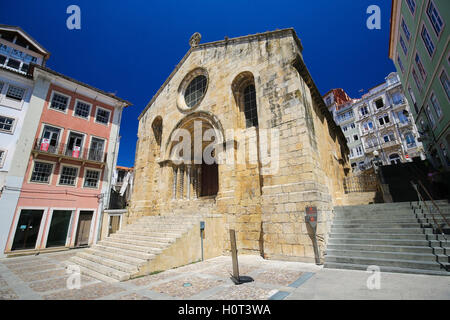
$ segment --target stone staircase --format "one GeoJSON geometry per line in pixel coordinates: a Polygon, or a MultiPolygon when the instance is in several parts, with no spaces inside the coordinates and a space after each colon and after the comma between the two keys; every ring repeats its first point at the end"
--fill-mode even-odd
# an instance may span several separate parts
{"type": "MultiPolygon", "coordinates": [[[[421,207],[417,202],[401,202],[399,203],[392,203],[339,207],[335,207],[336,216],[333,222],[325,257],[325,268],[349,269],[366,270],[368,266],[374,265],[379,266],[382,272],[394,272],[439,275],[450,275],[450,242],[432,228],[433,219],[426,209],[421,207]]],[[[450,205],[447,201],[439,200],[438,204],[448,221],[450,220],[450,205]]],[[[444,220],[436,217],[436,221],[445,224],[444,220]]],[[[448,231],[450,226],[444,225],[444,228],[448,231]]],[[[450,241],[450,234],[445,237],[450,241]]]]}
{"type": "Polygon", "coordinates": [[[78,253],[67,261],[65,265],[76,265],[80,267],[81,273],[103,281],[110,282],[124,281],[130,279],[149,273],[149,265],[157,256],[162,254],[177,241],[182,241],[182,237],[198,224],[201,219],[201,215],[165,215],[163,216],[146,216],[141,218],[134,223],[126,226],[123,229],[99,242],[90,248],[83,249],[78,253]]]}

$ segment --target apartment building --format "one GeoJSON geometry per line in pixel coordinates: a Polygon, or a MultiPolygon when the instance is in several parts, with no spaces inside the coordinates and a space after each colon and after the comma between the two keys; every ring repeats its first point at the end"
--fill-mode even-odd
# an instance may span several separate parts
{"type": "Polygon", "coordinates": [[[427,157],[432,162],[436,169],[450,170],[450,83],[449,79],[450,73],[449,27],[446,22],[450,20],[450,0],[392,0],[392,6],[389,57],[393,60],[401,80],[407,93],[406,97],[412,107],[412,116],[419,130],[427,157]]]}
{"type": "Polygon", "coordinates": [[[346,138],[350,152],[349,156],[352,168],[355,172],[371,168],[374,161],[380,165],[386,165],[410,161],[416,157],[424,158],[422,144],[418,141],[419,134],[411,116],[409,105],[405,98],[400,80],[397,73],[392,73],[386,77],[385,82],[372,88],[359,99],[352,99],[338,89],[331,90],[323,97],[336,122],[341,128],[346,138]],[[341,98],[335,100],[336,91],[341,98]]]}
{"type": "Polygon", "coordinates": [[[412,161],[412,158],[419,157],[423,158],[423,152],[422,145],[418,140],[418,133],[415,125],[411,118],[409,106],[405,98],[400,80],[396,73],[392,73],[385,78],[385,82],[371,89],[356,102],[353,106],[355,113],[355,119],[359,129],[364,148],[365,160],[365,167],[371,167],[374,161],[383,165],[387,165],[402,162],[412,161]]]}
{"type": "MultiPolygon", "coordinates": [[[[29,92],[27,97],[28,109],[24,114],[21,131],[15,143],[16,147],[0,198],[1,215],[0,240],[1,255],[85,246],[95,243],[99,235],[102,213],[109,201],[111,177],[117,161],[120,123],[123,109],[131,103],[115,96],[45,67],[44,57],[39,64],[31,62],[23,71],[23,61],[16,75],[25,78],[29,86],[29,92]]],[[[15,32],[19,33],[21,29],[17,28],[15,32]]],[[[26,45],[31,48],[31,42],[26,45]]]]}

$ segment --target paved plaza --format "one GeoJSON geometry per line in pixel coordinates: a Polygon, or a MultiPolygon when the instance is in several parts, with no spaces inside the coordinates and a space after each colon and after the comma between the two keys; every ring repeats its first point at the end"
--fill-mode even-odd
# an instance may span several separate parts
{"type": "Polygon", "coordinates": [[[0,259],[0,299],[15,300],[35,299],[40,300],[178,300],[186,299],[193,300],[269,300],[296,299],[300,300],[311,299],[450,299],[450,277],[383,273],[380,278],[380,289],[371,290],[367,288],[367,280],[370,274],[363,271],[359,271],[324,269],[313,264],[265,260],[257,256],[239,256],[240,274],[254,278],[253,282],[236,286],[230,279],[232,266],[230,257],[223,256],[124,282],[107,283],[88,277],[82,276],[80,289],[68,289],[67,284],[70,275],[66,272],[64,262],[80,250],[71,250],[62,252],[42,254],[35,256],[29,256],[0,259]]]}

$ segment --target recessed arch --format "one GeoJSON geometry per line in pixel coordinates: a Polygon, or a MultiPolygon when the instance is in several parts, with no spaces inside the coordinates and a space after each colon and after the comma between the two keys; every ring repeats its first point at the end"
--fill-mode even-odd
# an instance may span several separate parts
{"type": "Polygon", "coordinates": [[[241,113],[244,117],[245,121],[245,127],[258,127],[258,118],[256,92],[255,82],[253,74],[249,71],[244,71],[237,75],[232,82],[231,86],[235,101],[238,106],[241,113]]]}

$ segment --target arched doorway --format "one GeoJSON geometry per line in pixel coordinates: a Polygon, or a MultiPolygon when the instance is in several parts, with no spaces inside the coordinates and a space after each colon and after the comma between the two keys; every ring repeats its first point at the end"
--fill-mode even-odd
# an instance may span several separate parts
{"type": "Polygon", "coordinates": [[[390,164],[397,164],[401,163],[401,161],[400,156],[396,153],[392,154],[389,157],[390,164]]]}
{"type": "Polygon", "coordinates": [[[172,132],[167,143],[167,157],[173,169],[172,186],[172,199],[193,199],[201,197],[205,197],[216,196],[219,191],[219,167],[217,158],[220,147],[223,142],[223,135],[220,125],[218,125],[213,116],[203,112],[199,112],[188,116],[178,123],[176,127],[172,132]]]}

